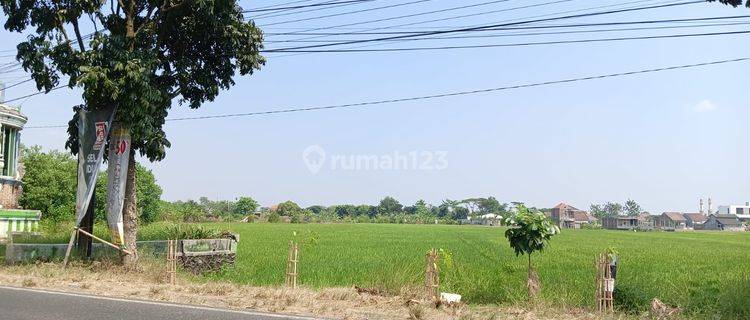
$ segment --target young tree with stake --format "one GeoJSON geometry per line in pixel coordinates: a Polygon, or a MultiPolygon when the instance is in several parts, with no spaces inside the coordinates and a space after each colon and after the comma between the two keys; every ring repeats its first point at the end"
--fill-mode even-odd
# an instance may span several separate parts
{"type": "Polygon", "coordinates": [[[527,255],[528,259],[528,280],[527,284],[530,298],[535,296],[538,290],[538,277],[534,271],[532,265],[531,255],[536,251],[542,251],[549,242],[552,236],[560,232],[560,229],[547,217],[541,212],[537,210],[532,210],[521,204],[516,205],[517,212],[512,216],[505,218],[504,223],[510,227],[505,233],[505,237],[509,240],[510,246],[514,249],[516,256],[527,255]]]}
{"type": "MultiPolygon", "coordinates": [[[[251,74],[266,62],[260,54],[263,38],[261,30],[251,21],[244,21],[243,12],[235,0],[80,0],[58,1],[20,0],[0,0],[0,6],[7,17],[5,30],[20,32],[30,29],[36,32],[18,45],[16,58],[35,81],[38,89],[48,92],[62,85],[82,88],[84,107],[93,110],[113,105],[117,106],[116,124],[130,131],[133,150],[130,155],[123,213],[126,249],[135,252],[137,221],[135,186],[135,150],[152,161],[162,160],[170,144],[162,127],[174,100],[195,109],[207,101],[213,101],[222,89],[226,90],[235,84],[233,78],[238,70],[241,75],[251,74]],[[88,24],[94,32],[85,36],[80,24],[88,24]],[[66,77],[68,83],[60,84],[66,77]]],[[[78,150],[76,118],[69,122],[67,147],[75,154],[78,150]]],[[[131,266],[137,262],[137,254],[125,256],[123,263],[131,266]]]]}

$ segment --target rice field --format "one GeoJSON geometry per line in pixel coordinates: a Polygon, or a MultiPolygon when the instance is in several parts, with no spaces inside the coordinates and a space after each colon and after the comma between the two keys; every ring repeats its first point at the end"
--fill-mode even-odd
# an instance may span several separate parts
{"type": "MultiPolygon", "coordinates": [[[[424,255],[431,248],[442,249],[452,255],[452,263],[441,262],[441,291],[460,293],[466,302],[476,304],[511,304],[525,301],[526,258],[515,256],[504,237],[502,228],[466,226],[370,224],[220,224],[214,225],[240,234],[237,265],[207,278],[256,285],[283,285],[288,241],[293,240],[300,242],[299,284],[311,287],[356,286],[396,292],[402,288],[419,286],[424,280],[424,255]]],[[[634,232],[595,230],[563,230],[562,234],[555,236],[548,250],[531,258],[542,282],[541,299],[554,305],[592,307],[594,292],[594,260],[597,254],[611,247],[620,254],[621,260],[618,275],[618,303],[622,309],[635,312],[647,309],[650,300],[655,297],[671,305],[678,306],[692,314],[723,315],[740,318],[750,315],[750,233],[634,232]]]]}

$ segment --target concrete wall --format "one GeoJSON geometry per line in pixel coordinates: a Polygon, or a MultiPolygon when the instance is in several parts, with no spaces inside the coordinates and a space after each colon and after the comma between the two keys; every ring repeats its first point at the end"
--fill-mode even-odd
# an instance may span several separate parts
{"type": "MultiPolygon", "coordinates": [[[[51,261],[63,259],[68,244],[43,244],[15,243],[9,242],[6,246],[6,253],[5,260],[6,264],[24,263],[36,261],[51,261]]],[[[178,248],[179,253],[184,252],[188,255],[197,254],[204,252],[217,252],[236,253],[238,243],[230,239],[199,239],[197,240],[181,240],[182,244],[178,248]]],[[[137,241],[139,254],[165,255],[168,243],[164,240],[157,240],[155,241],[137,241]]],[[[92,256],[96,258],[110,257],[111,258],[118,258],[119,251],[102,243],[94,242],[92,245],[92,256]]]]}

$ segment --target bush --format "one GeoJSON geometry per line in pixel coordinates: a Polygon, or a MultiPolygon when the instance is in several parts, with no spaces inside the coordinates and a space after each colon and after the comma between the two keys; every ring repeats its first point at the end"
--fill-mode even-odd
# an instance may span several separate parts
{"type": "Polygon", "coordinates": [[[272,223],[277,223],[281,221],[279,214],[278,214],[274,212],[274,213],[269,214],[267,217],[267,222],[272,223]]]}
{"type": "Polygon", "coordinates": [[[168,239],[212,239],[221,238],[225,232],[215,228],[208,228],[200,225],[184,224],[174,224],[168,225],[163,229],[163,238],[168,239]]]}

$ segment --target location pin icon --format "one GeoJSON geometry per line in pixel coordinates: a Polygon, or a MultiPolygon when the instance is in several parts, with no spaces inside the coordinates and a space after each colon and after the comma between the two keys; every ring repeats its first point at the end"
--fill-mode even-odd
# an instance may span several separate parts
{"type": "Polygon", "coordinates": [[[318,173],[322,167],[325,161],[326,157],[326,152],[321,146],[317,145],[311,145],[304,150],[302,155],[303,161],[307,167],[310,172],[314,175],[318,173]]]}

